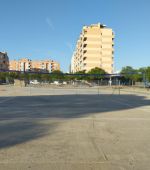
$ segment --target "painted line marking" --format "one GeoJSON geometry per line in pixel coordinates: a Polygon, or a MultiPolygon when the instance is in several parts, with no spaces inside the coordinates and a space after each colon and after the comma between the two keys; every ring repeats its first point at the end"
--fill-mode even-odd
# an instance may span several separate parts
{"type": "Polygon", "coordinates": [[[0,104],[3,103],[4,103],[8,101],[12,100],[17,97],[16,96],[12,97],[11,98],[5,97],[8,98],[1,101],[0,100],[0,104]]]}

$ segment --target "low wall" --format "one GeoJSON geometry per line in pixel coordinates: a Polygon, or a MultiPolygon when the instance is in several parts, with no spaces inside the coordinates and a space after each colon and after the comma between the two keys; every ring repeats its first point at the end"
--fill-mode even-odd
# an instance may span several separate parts
{"type": "Polygon", "coordinates": [[[25,81],[23,80],[19,80],[15,79],[14,82],[14,86],[23,87],[25,87],[25,81]]]}

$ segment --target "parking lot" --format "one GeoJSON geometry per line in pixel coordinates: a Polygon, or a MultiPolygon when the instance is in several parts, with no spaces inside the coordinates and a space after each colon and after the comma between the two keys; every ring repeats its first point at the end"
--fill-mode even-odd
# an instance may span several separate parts
{"type": "Polygon", "coordinates": [[[24,170],[28,169],[39,170],[47,170],[51,169],[56,170],[149,170],[150,164],[149,157],[150,159],[150,92],[146,90],[132,89],[113,89],[109,87],[83,88],[76,87],[72,88],[21,87],[8,86],[0,86],[0,170],[24,170]]]}

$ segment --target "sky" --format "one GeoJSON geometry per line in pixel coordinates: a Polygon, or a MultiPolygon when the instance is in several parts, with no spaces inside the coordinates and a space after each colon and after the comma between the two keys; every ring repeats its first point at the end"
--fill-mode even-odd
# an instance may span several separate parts
{"type": "Polygon", "coordinates": [[[114,55],[115,61],[115,71],[119,71],[123,67],[128,65],[136,68],[150,66],[150,0],[0,0],[0,51],[6,51],[10,59],[17,59],[26,57],[30,59],[53,59],[60,62],[61,70],[65,72],[69,71],[69,66],[74,49],[78,38],[83,26],[98,23],[107,25],[107,27],[112,28],[115,34],[115,51],[114,55]]]}

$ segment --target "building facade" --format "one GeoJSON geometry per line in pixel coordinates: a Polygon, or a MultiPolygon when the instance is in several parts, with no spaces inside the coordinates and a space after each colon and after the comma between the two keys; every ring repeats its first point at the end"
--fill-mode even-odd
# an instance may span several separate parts
{"type": "Polygon", "coordinates": [[[42,72],[52,72],[56,70],[60,70],[60,64],[58,62],[51,60],[32,60],[25,58],[23,58],[17,61],[18,60],[12,60],[11,59],[9,68],[10,70],[23,71],[27,71],[42,72]]]}
{"type": "Polygon", "coordinates": [[[75,50],[72,57],[71,64],[71,72],[75,73],[76,72],[85,70],[87,72],[93,68],[98,67],[103,69],[108,73],[113,73],[114,55],[114,48],[113,50],[114,42],[114,34],[111,28],[107,28],[106,26],[99,23],[98,24],[94,24],[89,26],[84,26],[77,42],[75,50]]]}
{"type": "Polygon", "coordinates": [[[6,52],[0,52],[0,70],[9,70],[9,60],[8,56],[6,52]]]}

